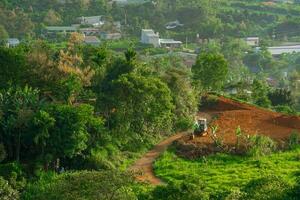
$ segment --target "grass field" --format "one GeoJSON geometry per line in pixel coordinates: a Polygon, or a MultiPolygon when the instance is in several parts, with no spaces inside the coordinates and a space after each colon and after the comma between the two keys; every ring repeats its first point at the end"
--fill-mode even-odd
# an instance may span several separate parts
{"type": "Polygon", "coordinates": [[[238,188],[242,188],[247,185],[251,181],[263,177],[275,175],[281,178],[292,185],[295,184],[296,172],[300,171],[300,148],[284,152],[280,152],[267,156],[258,158],[250,157],[246,157],[224,154],[211,155],[211,156],[200,158],[196,160],[187,160],[179,157],[175,154],[175,150],[171,148],[162,155],[155,163],[155,171],[156,175],[168,183],[174,183],[179,182],[201,184],[205,187],[203,189],[211,194],[219,194],[226,193],[238,188]]]}

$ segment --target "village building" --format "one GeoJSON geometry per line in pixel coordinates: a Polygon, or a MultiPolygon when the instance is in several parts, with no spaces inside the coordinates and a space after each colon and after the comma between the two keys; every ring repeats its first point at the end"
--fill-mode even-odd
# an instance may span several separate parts
{"type": "Polygon", "coordinates": [[[245,42],[250,46],[255,47],[259,46],[259,40],[260,42],[259,37],[247,37],[246,39],[245,37],[245,42]]]}
{"type": "Polygon", "coordinates": [[[173,39],[160,39],[159,42],[160,43],[160,47],[169,48],[180,48],[182,46],[182,42],[180,41],[176,41],[173,39]]]}
{"type": "Polygon", "coordinates": [[[87,36],[99,36],[101,32],[98,28],[81,28],[80,27],[79,32],[87,36]]]}
{"type": "Polygon", "coordinates": [[[74,26],[49,26],[45,28],[47,29],[46,30],[48,34],[55,33],[68,33],[77,32],[78,29],[74,26]]]}
{"type": "Polygon", "coordinates": [[[154,46],[155,47],[160,47],[159,38],[159,33],[155,33],[152,29],[142,29],[141,38],[141,43],[146,44],[150,44],[154,46]]]}
{"type": "Polygon", "coordinates": [[[151,29],[142,29],[141,36],[141,43],[146,44],[150,44],[154,46],[155,48],[159,47],[170,48],[178,48],[182,46],[182,42],[180,41],[176,41],[173,39],[160,39],[159,34],[160,33],[156,33],[151,29]]]}
{"type": "Polygon", "coordinates": [[[81,16],[83,17],[79,17],[78,19],[81,25],[91,25],[95,27],[99,27],[105,24],[105,21],[103,20],[103,16],[88,16],[90,17],[81,16]]]}
{"type": "Polygon", "coordinates": [[[107,40],[118,40],[122,38],[122,34],[117,32],[114,33],[102,32],[101,31],[100,35],[102,39],[107,40]]]}
{"type": "Polygon", "coordinates": [[[88,45],[97,46],[101,44],[101,41],[95,36],[84,36],[84,43],[88,45]]]}
{"type": "Polygon", "coordinates": [[[18,46],[20,43],[19,39],[15,38],[8,38],[6,42],[6,46],[10,48],[12,48],[18,46]]]}

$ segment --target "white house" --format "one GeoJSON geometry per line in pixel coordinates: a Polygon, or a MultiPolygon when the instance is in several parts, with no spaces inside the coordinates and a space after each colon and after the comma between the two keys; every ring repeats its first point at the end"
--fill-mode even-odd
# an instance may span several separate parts
{"type": "Polygon", "coordinates": [[[98,27],[104,25],[105,22],[104,21],[102,18],[102,16],[91,16],[87,17],[84,16],[80,17],[78,19],[80,22],[80,24],[85,25],[91,25],[95,27],[98,27]]]}
{"type": "Polygon", "coordinates": [[[173,39],[160,39],[159,34],[160,33],[156,33],[151,29],[142,29],[141,39],[141,43],[146,44],[152,44],[155,48],[160,47],[172,48],[176,48],[181,47],[182,43],[181,41],[176,41],[173,39]]]}
{"type": "Polygon", "coordinates": [[[7,47],[11,48],[14,47],[18,46],[20,43],[19,39],[15,38],[10,38],[8,39],[7,40],[7,47]]]}
{"type": "Polygon", "coordinates": [[[178,48],[182,46],[182,42],[180,41],[176,41],[173,39],[160,39],[159,41],[160,47],[173,48],[178,48]]]}
{"type": "Polygon", "coordinates": [[[151,44],[155,47],[160,47],[159,34],[160,33],[156,33],[151,29],[142,29],[141,38],[141,43],[146,44],[151,44]]]}
{"type": "Polygon", "coordinates": [[[259,37],[247,37],[246,39],[245,37],[245,42],[250,46],[256,47],[254,46],[259,46],[259,37]]]}

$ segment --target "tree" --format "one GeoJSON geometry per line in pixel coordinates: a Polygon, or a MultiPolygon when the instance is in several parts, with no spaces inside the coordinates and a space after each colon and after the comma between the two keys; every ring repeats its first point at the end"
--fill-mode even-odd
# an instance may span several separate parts
{"type": "Polygon", "coordinates": [[[196,63],[192,67],[193,78],[196,84],[201,86],[204,90],[208,91],[219,90],[222,86],[226,78],[228,71],[228,63],[225,59],[223,55],[219,54],[207,53],[201,53],[197,58],[196,63]]]}
{"type": "Polygon", "coordinates": [[[53,127],[50,123],[50,130],[47,131],[50,135],[45,148],[45,153],[52,155],[53,159],[62,158],[71,158],[79,154],[87,148],[87,142],[89,138],[89,134],[86,126],[88,121],[93,115],[93,107],[88,105],[73,106],[65,105],[50,105],[45,111],[50,114],[51,118],[46,119],[49,121],[45,124],[49,127],[49,122],[55,120],[53,127]]]}
{"type": "Polygon", "coordinates": [[[27,77],[28,67],[26,64],[25,57],[24,53],[18,49],[12,48],[6,48],[0,47],[0,88],[6,88],[6,89],[11,86],[24,86],[27,81],[27,77]]]}
{"type": "Polygon", "coordinates": [[[59,24],[61,22],[61,18],[59,14],[52,9],[50,9],[47,13],[44,19],[44,21],[46,24],[51,26],[59,24]]]}
{"type": "Polygon", "coordinates": [[[134,135],[137,134],[137,139],[141,141],[144,136],[153,137],[160,134],[169,132],[171,127],[172,113],[173,107],[171,93],[167,85],[160,81],[158,78],[146,77],[133,73],[121,75],[117,80],[112,80],[112,90],[110,95],[109,93],[109,98],[113,104],[112,106],[114,110],[112,114],[112,122],[116,130],[120,133],[125,133],[121,137],[127,138],[126,134],[130,133],[134,135]]]}
{"type": "Polygon", "coordinates": [[[290,91],[286,89],[276,89],[276,90],[269,93],[268,96],[270,100],[271,101],[273,106],[282,105],[286,105],[291,106],[293,103],[293,99],[291,91],[290,91]]]}
{"type": "Polygon", "coordinates": [[[190,128],[189,125],[193,124],[194,119],[194,115],[196,114],[198,106],[198,94],[192,86],[191,81],[191,74],[184,68],[171,68],[166,70],[162,76],[162,80],[166,83],[171,91],[173,102],[175,107],[174,112],[174,124],[176,129],[186,129],[190,128]]]}
{"type": "Polygon", "coordinates": [[[4,26],[2,25],[0,25],[0,44],[3,42],[5,42],[6,38],[7,40],[9,36],[4,26]]]}
{"type": "Polygon", "coordinates": [[[256,79],[253,81],[252,88],[252,98],[255,104],[256,104],[263,107],[269,107],[271,105],[271,101],[269,99],[267,95],[268,95],[268,90],[267,85],[263,82],[256,79]]]}
{"type": "Polygon", "coordinates": [[[24,138],[24,134],[29,127],[29,123],[34,114],[38,109],[40,105],[39,98],[39,93],[38,91],[27,86],[23,88],[10,88],[0,94],[0,109],[2,112],[1,124],[1,128],[0,132],[8,152],[8,157],[12,158],[13,154],[16,161],[19,161],[20,159],[21,146],[24,138]],[[15,150],[12,149],[15,148],[15,150]]]}

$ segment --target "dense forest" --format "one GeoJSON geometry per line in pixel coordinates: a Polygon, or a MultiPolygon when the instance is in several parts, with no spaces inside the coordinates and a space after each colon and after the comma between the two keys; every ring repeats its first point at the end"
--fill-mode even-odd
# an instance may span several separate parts
{"type": "MultiPolygon", "coordinates": [[[[298,82],[300,78],[300,54],[287,54],[274,58],[266,47],[281,42],[297,41],[300,30],[300,6],[296,1],[292,4],[265,4],[261,1],[223,0],[217,1],[201,0],[189,1],[183,0],[145,1],[121,5],[104,0],[2,0],[0,6],[0,200],[41,200],[64,199],[104,200],[109,199],[124,200],[185,199],[189,200],[206,199],[281,199],[297,200],[300,194],[299,162],[300,140],[298,121],[290,121],[295,130],[291,131],[288,140],[280,143],[266,136],[249,136],[239,127],[235,127],[237,142],[232,150],[225,149],[222,138],[214,134],[219,127],[211,127],[216,155],[207,155],[193,159],[180,156],[175,144],[155,162],[155,172],[167,183],[156,187],[150,184],[137,182],[129,168],[136,160],[160,141],[178,132],[189,131],[194,128],[195,117],[198,112],[215,106],[220,96],[261,109],[298,120],[300,109],[300,92],[298,82]],[[63,41],[49,40],[42,35],[46,26],[70,26],[79,16],[103,15],[108,21],[121,21],[123,38],[117,41],[107,41],[95,46],[85,44],[83,35],[77,33],[67,34],[63,41]],[[195,44],[200,49],[192,66],[187,66],[177,53],[183,49],[171,51],[142,45],[137,42],[142,28],[151,28],[159,31],[161,35],[187,41],[186,48],[195,44]],[[256,51],[245,43],[242,37],[257,36],[262,38],[260,51],[256,51]],[[21,44],[13,48],[6,47],[4,40],[11,37],[20,38],[21,44]],[[184,25],[170,31],[165,28],[166,23],[177,20],[184,25]],[[240,182],[232,183],[224,177],[226,173],[234,174],[240,182]],[[275,87],[266,81],[270,77],[279,81],[275,87]],[[222,175],[215,171],[216,166],[223,166],[224,183],[222,175]],[[215,182],[206,180],[215,175],[219,178],[215,182]],[[203,168],[207,175],[197,175],[203,168]],[[229,93],[233,88],[238,90],[235,94],[229,93]]],[[[212,118],[217,121],[219,115],[212,118]]]]}

